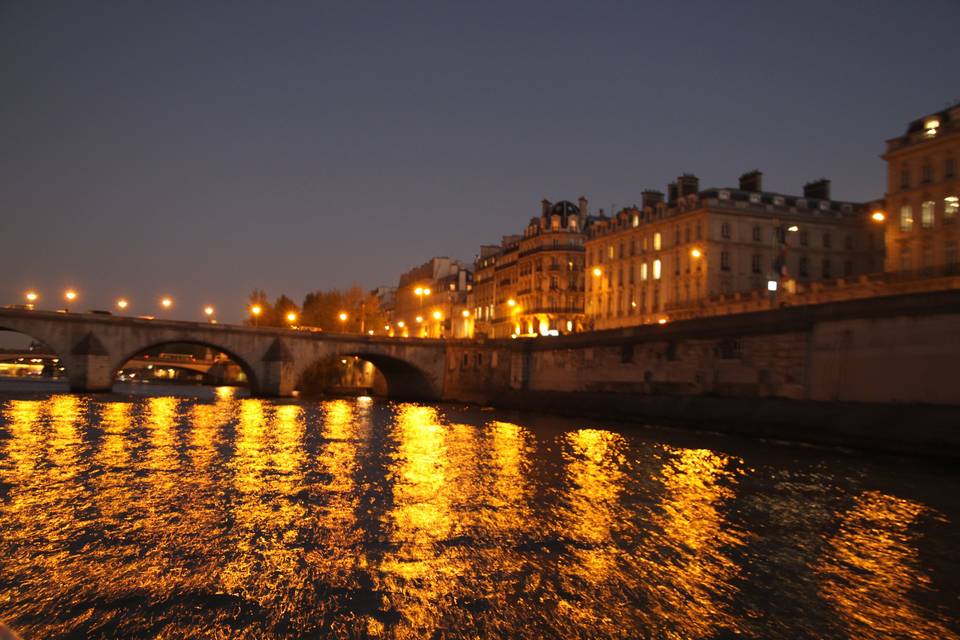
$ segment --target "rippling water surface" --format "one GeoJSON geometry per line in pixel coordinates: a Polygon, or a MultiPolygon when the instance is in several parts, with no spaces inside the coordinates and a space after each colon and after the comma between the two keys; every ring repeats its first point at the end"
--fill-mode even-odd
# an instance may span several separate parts
{"type": "Polygon", "coordinates": [[[299,637],[388,638],[601,638],[958,638],[960,609],[960,479],[945,466],[746,441],[716,435],[634,428],[443,405],[398,404],[366,399],[290,403],[237,397],[227,388],[206,398],[11,392],[0,395],[0,618],[29,638],[295,638],[299,637]]]}

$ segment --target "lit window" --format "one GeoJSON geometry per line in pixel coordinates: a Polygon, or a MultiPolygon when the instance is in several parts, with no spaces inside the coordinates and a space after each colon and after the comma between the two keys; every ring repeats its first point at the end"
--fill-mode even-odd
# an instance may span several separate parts
{"type": "Polygon", "coordinates": [[[654,250],[658,251],[661,249],[662,241],[660,232],[654,233],[653,246],[654,250]]]}
{"type": "Polygon", "coordinates": [[[935,205],[934,201],[924,201],[921,206],[921,226],[924,228],[932,228],[934,224],[934,209],[935,205]]]}
{"type": "Polygon", "coordinates": [[[931,118],[926,120],[924,124],[925,134],[928,137],[934,137],[937,133],[940,126],[940,122],[938,118],[931,118]]]}
{"type": "Polygon", "coordinates": [[[648,276],[648,266],[646,262],[641,264],[640,271],[640,277],[642,281],[646,281],[648,276]]]}
{"type": "Polygon", "coordinates": [[[609,245],[608,248],[608,257],[609,259],[613,259],[615,254],[615,250],[613,245],[609,245]]]}
{"type": "Polygon", "coordinates": [[[949,196],[944,199],[944,223],[951,223],[955,221],[957,215],[960,210],[960,199],[956,196],[949,196]]]}
{"type": "Polygon", "coordinates": [[[900,210],[900,227],[901,231],[908,232],[912,230],[913,226],[912,207],[908,205],[903,205],[900,210]]]}
{"type": "Polygon", "coordinates": [[[657,259],[653,261],[653,278],[658,281],[661,277],[661,259],[657,259]]]}
{"type": "Polygon", "coordinates": [[[639,216],[637,215],[633,215],[632,218],[632,226],[634,227],[638,227],[639,225],[639,216]]]}

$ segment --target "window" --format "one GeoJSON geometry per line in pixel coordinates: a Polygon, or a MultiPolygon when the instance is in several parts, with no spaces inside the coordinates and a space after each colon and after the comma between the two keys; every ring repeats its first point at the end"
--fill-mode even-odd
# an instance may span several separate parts
{"type": "Polygon", "coordinates": [[[675,269],[674,271],[675,275],[679,275],[681,271],[681,259],[679,255],[675,253],[674,260],[675,265],[675,269]]]}
{"type": "Polygon", "coordinates": [[[933,179],[933,173],[931,165],[927,164],[922,166],[921,173],[922,182],[927,183],[931,182],[933,179]]]}
{"type": "Polygon", "coordinates": [[[639,226],[639,222],[640,220],[639,215],[633,215],[632,218],[632,225],[633,227],[637,227],[639,226]]]}
{"type": "Polygon", "coordinates": [[[757,241],[757,242],[761,241],[761,227],[758,225],[754,225],[752,229],[752,237],[753,241],[757,241]]]}
{"type": "Polygon", "coordinates": [[[684,234],[684,238],[686,243],[689,243],[691,239],[691,233],[690,226],[688,225],[686,226],[685,227],[684,234]]]}
{"type": "Polygon", "coordinates": [[[824,279],[828,279],[832,277],[832,272],[831,259],[825,258],[822,262],[822,276],[824,279]]]}
{"type": "Polygon", "coordinates": [[[721,251],[721,271],[730,271],[730,254],[726,251],[721,251]]]}
{"type": "Polygon", "coordinates": [[[900,179],[900,183],[901,189],[908,189],[910,186],[910,172],[908,167],[903,167],[901,170],[900,179]]]}
{"type": "Polygon", "coordinates": [[[934,201],[924,201],[921,205],[921,224],[922,228],[932,228],[934,225],[934,216],[935,218],[934,209],[935,205],[934,201]]]}
{"type": "Polygon", "coordinates": [[[903,246],[901,249],[901,271],[908,271],[912,270],[912,261],[910,249],[908,246],[903,246]]]}
{"type": "Polygon", "coordinates": [[[900,211],[900,230],[903,232],[907,232],[912,231],[913,225],[912,209],[910,205],[902,205],[900,211]]]}
{"type": "Polygon", "coordinates": [[[661,260],[657,259],[653,261],[653,279],[658,280],[661,278],[661,260]]]}
{"type": "Polygon", "coordinates": [[[960,199],[956,196],[949,196],[944,198],[944,223],[954,223],[960,210],[960,199]]]}
{"type": "Polygon", "coordinates": [[[636,254],[636,240],[635,238],[630,240],[630,256],[635,256],[636,254]]]}
{"type": "Polygon", "coordinates": [[[661,232],[655,232],[653,240],[653,248],[655,251],[659,251],[662,245],[661,232]]]}
{"type": "Polygon", "coordinates": [[[613,245],[609,245],[608,248],[608,258],[612,260],[614,258],[614,254],[615,250],[613,245]]]}
{"type": "Polygon", "coordinates": [[[730,224],[725,222],[721,224],[721,238],[730,238],[730,224]]]}
{"type": "Polygon", "coordinates": [[[760,202],[760,194],[756,193],[751,193],[749,196],[749,201],[754,204],[759,204],[760,202]]]}
{"type": "Polygon", "coordinates": [[[804,230],[802,230],[799,235],[800,245],[803,246],[808,246],[809,241],[808,232],[804,230]]]}
{"type": "Polygon", "coordinates": [[[944,173],[945,177],[954,177],[956,172],[955,159],[954,157],[948,157],[945,162],[944,173]]]}
{"type": "Polygon", "coordinates": [[[620,241],[619,246],[619,252],[618,256],[621,260],[623,258],[625,254],[624,247],[624,243],[620,241]]]}
{"type": "Polygon", "coordinates": [[[695,234],[696,240],[702,240],[701,225],[700,221],[697,221],[695,229],[695,234]]]}
{"type": "Polygon", "coordinates": [[[674,244],[679,246],[680,242],[680,228],[679,226],[675,226],[675,233],[674,244]]]}
{"type": "Polygon", "coordinates": [[[804,278],[808,277],[808,271],[809,273],[808,264],[808,260],[806,256],[800,256],[798,264],[798,272],[799,276],[804,278]]]}
{"type": "Polygon", "coordinates": [[[944,256],[946,265],[949,267],[954,266],[958,263],[957,241],[948,241],[945,245],[944,256]]]}
{"type": "Polygon", "coordinates": [[[648,266],[646,262],[642,262],[640,269],[640,277],[641,281],[646,281],[648,276],[648,266]]]}
{"type": "Polygon", "coordinates": [[[629,282],[630,284],[634,284],[635,280],[635,267],[634,263],[631,262],[629,266],[629,282]]]}
{"type": "Polygon", "coordinates": [[[847,259],[844,263],[844,277],[849,277],[853,275],[853,262],[847,259]]]}
{"type": "Polygon", "coordinates": [[[751,267],[752,273],[758,274],[761,273],[761,255],[754,253],[751,258],[751,267]]]}
{"type": "Polygon", "coordinates": [[[823,248],[831,248],[832,242],[831,236],[829,232],[823,232],[823,248]]]}
{"type": "Polygon", "coordinates": [[[853,250],[854,246],[853,235],[847,234],[844,239],[844,243],[845,249],[849,250],[853,250]]]}

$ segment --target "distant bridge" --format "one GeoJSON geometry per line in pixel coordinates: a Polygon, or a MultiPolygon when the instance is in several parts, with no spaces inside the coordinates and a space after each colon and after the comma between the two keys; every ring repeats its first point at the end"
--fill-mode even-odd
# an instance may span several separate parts
{"type": "MultiPolygon", "coordinates": [[[[442,397],[446,348],[443,340],[391,338],[273,328],[258,328],[233,325],[146,319],[79,313],[67,313],[19,309],[0,309],[0,329],[19,332],[41,342],[54,351],[64,367],[72,389],[78,391],[105,391],[111,389],[119,369],[127,362],[141,360],[144,353],[170,343],[184,343],[205,346],[225,354],[243,370],[253,395],[280,397],[291,396],[305,370],[317,361],[355,355],[372,363],[385,377],[391,397],[438,399],[442,397]]],[[[175,366],[186,366],[192,363],[177,362],[175,366]]],[[[143,363],[157,363],[153,357],[143,363]]]]}

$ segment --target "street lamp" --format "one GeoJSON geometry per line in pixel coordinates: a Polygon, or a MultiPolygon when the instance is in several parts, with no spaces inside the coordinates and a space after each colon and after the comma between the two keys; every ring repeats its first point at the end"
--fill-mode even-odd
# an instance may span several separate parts
{"type": "Polygon", "coordinates": [[[345,324],[348,318],[348,314],[345,312],[341,312],[338,314],[338,318],[341,324],[341,331],[344,331],[345,324]]]}
{"type": "Polygon", "coordinates": [[[297,320],[297,315],[295,312],[291,311],[286,314],[286,318],[289,324],[293,325],[297,320]]]}
{"type": "Polygon", "coordinates": [[[509,307],[515,307],[516,305],[516,300],[512,298],[511,298],[507,300],[507,303],[509,307]]]}
{"type": "Polygon", "coordinates": [[[599,267],[595,267],[592,272],[592,273],[594,277],[598,277],[602,276],[602,269],[599,267]]]}
{"type": "Polygon", "coordinates": [[[172,305],[172,299],[168,297],[164,297],[163,299],[162,297],[161,303],[162,307],[166,310],[170,309],[172,305]]]}
{"type": "Polygon", "coordinates": [[[128,301],[125,298],[121,298],[116,301],[116,307],[122,311],[127,309],[128,305],[128,301]]]}
{"type": "Polygon", "coordinates": [[[702,251],[698,248],[694,247],[690,252],[691,257],[697,259],[703,256],[702,251]]]}
{"type": "Polygon", "coordinates": [[[253,322],[254,326],[257,326],[259,316],[260,316],[263,310],[262,306],[259,304],[254,304],[250,307],[250,311],[253,317],[253,322]]]}
{"type": "Polygon", "coordinates": [[[442,319],[442,313],[438,310],[434,311],[432,315],[434,319],[438,321],[442,319]]]}
{"type": "Polygon", "coordinates": [[[886,213],[881,210],[875,210],[871,215],[871,220],[877,223],[883,223],[886,219],[886,213]]]}
{"type": "Polygon", "coordinates": [[[38,298],[38,294],[32,290],[25,293],[25,297],[28,303],[27,306],[29,309],[33,309],[35,303],[38,298]]]}
{"type": "MultiPolygon", "coordinates": [[[[78,294],[72,289],[68,289],[65,293],[65,298],[68,303],[72,303],[76,299],[78,294]]],[[[65,307],[65,311],[68,311],[69,309],[65,307]]]]}

